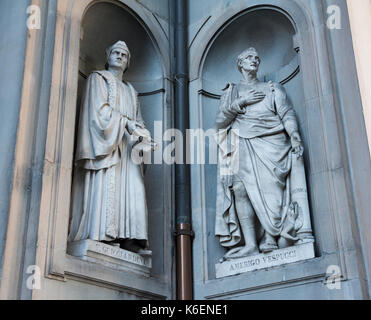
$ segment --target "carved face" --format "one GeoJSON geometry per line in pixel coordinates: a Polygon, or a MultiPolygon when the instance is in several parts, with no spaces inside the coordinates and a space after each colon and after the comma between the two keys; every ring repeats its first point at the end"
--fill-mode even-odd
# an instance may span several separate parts
{"type": "Polygon", "coordinates": [[[120,68],[125,71],[126,70],[128,65],[128,61],[129,57],[128,56],[128,52],[120,48],[114,48],[111,52],[108,60],[108,64],[111,68],[112,67],[120,68]]]}
{"type": "Polygon", "coordinates": [[[250,50],[240,59],[239,64],[239,68],[248,72],[257,72],[259,68],[261,60],[260,59],[257,52],[254,50],[250,50]]]}

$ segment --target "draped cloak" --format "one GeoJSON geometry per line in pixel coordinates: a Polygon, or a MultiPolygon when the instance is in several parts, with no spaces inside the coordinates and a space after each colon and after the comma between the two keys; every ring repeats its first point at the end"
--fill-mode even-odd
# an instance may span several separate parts
{"type": "Polygon", "coordinates": [[[284,88],[280,84],[266,83],[261,90],[267,95],[261,102],[246,107],[246,113],[236,115],[231,109],[233,101],[237,98],[243,96],[243,92],[251,90],[242,81],[239,85],[229,84],[221,98],[219,110],[216,121],[219,156],[218,167],[216,217],[215,233],[219,238],[221,245],[227,247],[232,247],[240,243],[242,236],[234,201],[234,196],[232,190],[233,180],[238,179],[244,184],[246,191],[246,196],[251,203],[257,217],[259,229],[275,236],[280,236],[290,203],[290,177],[292,153],[291,142],[289,136],[298,129],[295,113],[288,102],[284,88]],[[226,175],[225,167],[230,167],[230,172],[226,175]],[[280,100],[275,97],[276,93],[280,93],[280,100]]]}
{"type": "Polygon", "coordinates": [[[117,239],[135,239],[148,241],[148,215],[142,169],[140,165],[134,163],[131,157],[131,149],[136,141],[128,132],[126,128],[128,119],[136,121],[143,124],[137,94],[131,84],[120,81],[108,71],[95,71],[89,76],[81,107],[78,132],[72,195],[72,211],[70,224],[69,241],[75,241],[89,239],[100,241],[109,241],[117,239]]]}

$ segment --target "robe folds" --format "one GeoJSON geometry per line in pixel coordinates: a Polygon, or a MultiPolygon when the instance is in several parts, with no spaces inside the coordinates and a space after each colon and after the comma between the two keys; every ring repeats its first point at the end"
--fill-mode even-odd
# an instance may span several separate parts
{"type": "Polygon", "coordinates": [[[118,239],[135,239],[148,241],[148,214],[142,168],[131,159],[131,150],[137,139],[130,135],[126,128],[128,120],[133,120],[143,124],[137,94],[131,84],[119,81],[108,71],[96,71],[89,76],[81,107],[75,157],[75,165],[72,194],[71,217],[69,235],[69,241],[75,241],[89,239],[99,241],[110,241],[118,239]]]}
{"type": "Polygon", "coordinates": [[[268,233],[274,236],[280,236],[291,201],[290,188],[290,179],[292,160],[292,148],[289,136],[298,129],[295,113],[287,100],[286,94],[282,86],[275,84],[267,83],[259,89],[265,93],[266,97],[260,102],[246,107],[246,113],[236,115],[231,108],[232,104],[236,98],[243,96],[244,91],[251,90],[243,82],[238,85],[229,84],[222,97],[216,121],[219,156],[217,184],[217,196],[215,234],[219,237],[221,245],[225,247],[232,247],[238,244],[242,238],[242,234],[234,202],[234,197],[231,187],[236,179],[244,184],[246,191],[246,196],[251,203],[257,217],[259,229],[268,233]],[[225,167],[230,167],[230,172],[226,174],[225,167]],[[280,99],[275,98],[278,93],[281,95],[280,99]]]}

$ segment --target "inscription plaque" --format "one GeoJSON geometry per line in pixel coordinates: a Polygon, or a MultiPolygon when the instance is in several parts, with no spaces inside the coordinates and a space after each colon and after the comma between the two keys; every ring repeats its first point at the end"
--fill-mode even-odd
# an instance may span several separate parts
{"type": "Polygon", "coordinates": [[[314,250],[313,243],[306,243],[304,244],[276,250],[270,253],[264,254],[265,253],[260,254],[237,259],[232,259],[216,264],[216,278],[220,278],[239,274],[260,269],[267,268],[314,258],[314,250]]]}
{"type": "Polygon", "coordinates": [[[143,274],[145,275],[149,275],[152,264],[152,260],[150,256],[145,257],[133,252],[114,246],[91,240],[81,240],[69,244],[68,247],[67,252],[74,256],[80,257],[85,260],[98,263],[102,263],[112,268],[125,270],[143,274]]]}

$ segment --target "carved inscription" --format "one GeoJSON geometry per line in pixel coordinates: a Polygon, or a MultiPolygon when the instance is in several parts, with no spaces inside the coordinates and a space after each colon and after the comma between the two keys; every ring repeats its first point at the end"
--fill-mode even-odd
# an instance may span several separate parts
{"type": "Polygon", "coordinates": [[[243,258],[236,259],[232,259],[216,264],[216,277],[219,278],[256,270],[266,268],[282,265],[299,261],[314,258],[314,252],[313,243],[308,243],[299,245],[277,250],[266,254],[260,254],[243,258]]]}
{"type": "Polygon", "coordinates": [[[148,264],[144,258],[137,254],[132,252],[121,249],[120,248],[102,244],[103,243],[96,242],[95,244],[94,251],[98,252],[99,253],[113,257],[130,262],[140,265],[147,266],[148,264]]]}
{"type": "Polygon", "coordinates": [[[282,253],[273,253],[273,254],[260,257],[252,259],[250,259],[233,264],[231,264],[230,269],[230,271],[234,271],[248,267],[258,266],[263,264],[266,265],[275,261],[284,261],[290,258],[295,258],[296,256],[296,251],[295,249],[288,252],[282,253]]]}

